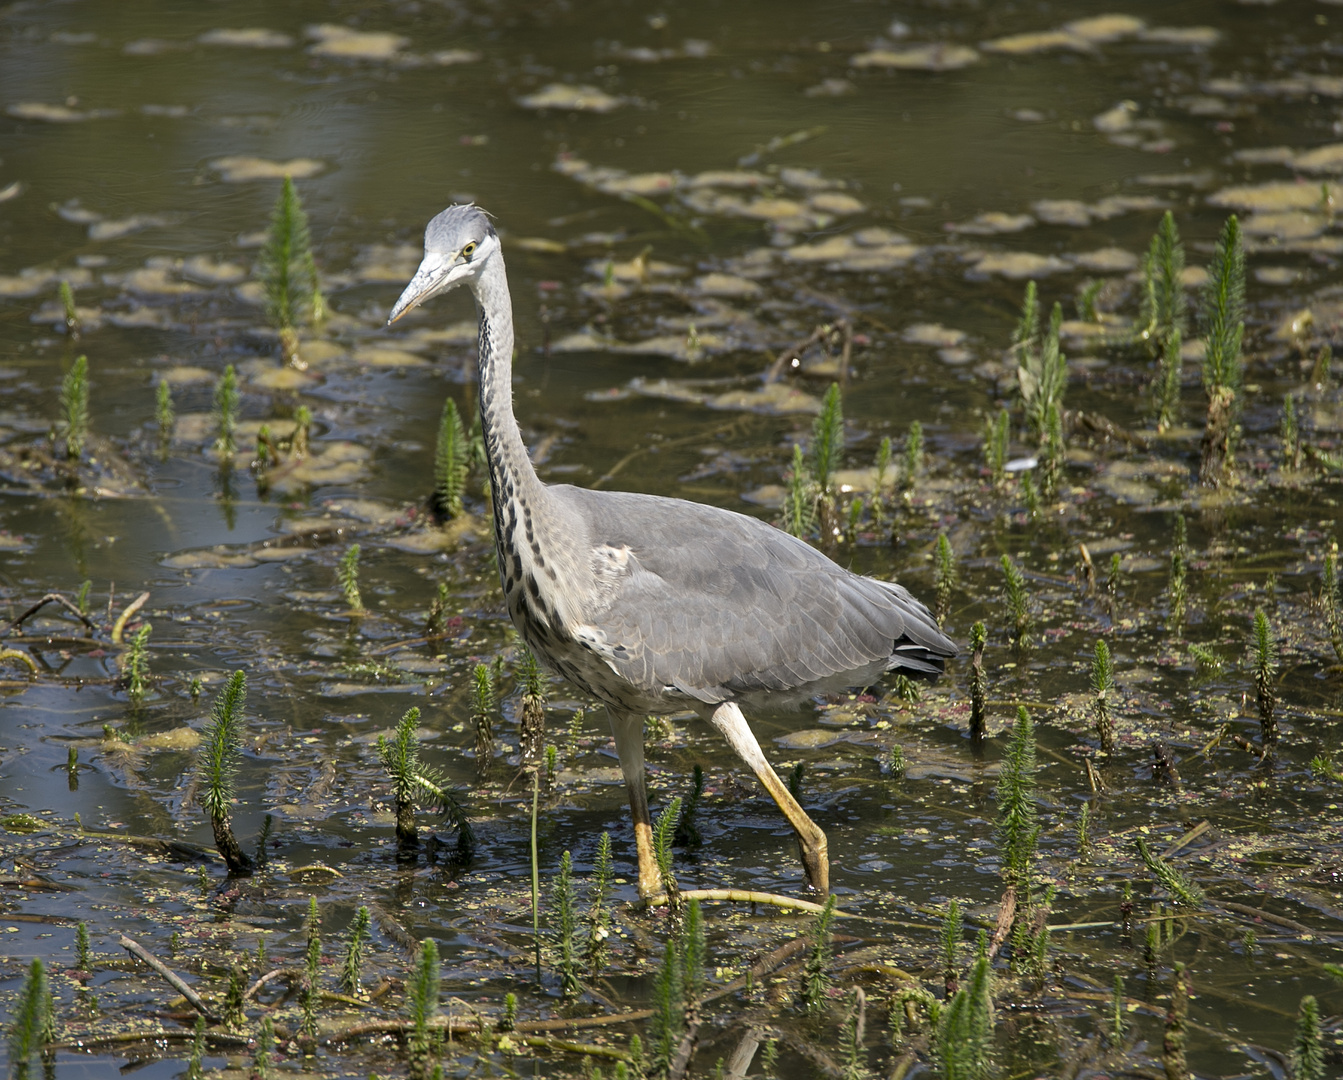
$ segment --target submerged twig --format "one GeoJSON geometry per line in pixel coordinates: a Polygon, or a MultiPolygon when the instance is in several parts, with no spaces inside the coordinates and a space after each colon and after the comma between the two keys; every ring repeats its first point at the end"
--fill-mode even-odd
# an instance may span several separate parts
{"type": "Polygon", "coordinates": [[[210,1009],[191,986],[137,942],[125,935],[118,935],[118,941],[121,946],[148,965],[160,975],[184,997],[198,1013],[212,1023],[220,1023],[220,1017],[210,1009]]]}

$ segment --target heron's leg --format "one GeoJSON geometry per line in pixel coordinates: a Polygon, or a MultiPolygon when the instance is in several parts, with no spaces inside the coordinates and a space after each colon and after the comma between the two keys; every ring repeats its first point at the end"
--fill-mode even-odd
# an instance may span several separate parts
{"type": "Polygon", "coordinates": [[[829,894],[828,843],[824,832],[809,818],[767,761],[755,737],[737,704],[731,701],[718,706],[706,719],[722,733],[738,756],[749,765],[794,828],[808,882],[812,889],[822,896],[829,894]]]}
{"type": "Polygon", "coordinates": [[[644,898],[652,897],[663,891],[663,883],[654,857],[651,822],[645,784],[644,747],[644,719],[643,715],[607,708],[622,772],[626,783],[634,828],[639,872],[639,893],[644,898]]]}

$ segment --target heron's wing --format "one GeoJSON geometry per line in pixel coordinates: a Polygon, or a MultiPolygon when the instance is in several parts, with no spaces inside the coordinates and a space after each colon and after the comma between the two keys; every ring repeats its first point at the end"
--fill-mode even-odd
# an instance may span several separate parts
{"type": "Polygon", "coordinates": [[[674,688],[709,703],[752,692],[783,692],[879,665],[936,674],[957,648],[938,629],[928,610],[900,586],[851,574],[805,543],[754,518],[695,503],[642,495],[553,488],[584,519],[593,548],[624,553],[589,621],[609,648],[608,661],[630,682],[652,689],[674,688]]]}

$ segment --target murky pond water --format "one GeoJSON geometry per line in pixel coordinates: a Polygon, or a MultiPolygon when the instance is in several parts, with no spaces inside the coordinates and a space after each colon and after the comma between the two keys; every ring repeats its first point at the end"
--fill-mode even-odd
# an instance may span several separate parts
{"type": "MultiPolygon", "coordinates": [[[[1037,725],[1039,850],[1030,902],[1049,944],[1031,964],[1021,937],[997,954],[996,1068],[1005,1075],[1156,1075],[1177,963],[1191,982],[1187,1059],[1198,1075],[1285,1075],[1303,995],[1318,997],[1329,1069],[1338,1070],[1343,990],[1324,967],[1343,958],[1340,676],[1321,579],[1338,520],[1340,401],[1319,358],[1343,319],[1336,189],[1343,166],[1343,8],[1326,4],[1179,3],[1121,12],[1079,4],[388,5],[137,6],[15,3],[0,12],[0,579],[7,624],[51,591],[82,600],[90,625],[55,603],[9,628],[0,694],[0,997],[12,1013],[33,957],[53,971],[60,1076],[184,1070],[192,1011],[117,942],[127,934],[222,1004],[232,965],[296,970],[250,998],[233,1036],[217,1028],[204,1066],[247,1070],[263,1010],[281,1031],[283,1068],[332,1075],[404,1072],[407,1059],[383,1031],[331,1040],[357,1023],[400,1018],[418,940],[438,941],[444,1009],[463,1030],[516,994],[520,1036],[452,1043],[445,1073],[609,1074],[646,1018],[599,1026],[591,1018],[649,1007],[671,920],[619,907],[605,972],[566,1002],[548,942],[538,986],[531,924],[531,778],[517,767],[522,652],[504,612],[479,479],[468,486],[465,517],[440,527],[429,508],[436,432],[445,396],[473,417],[475,328],[464,294],[382,324],[419,259],[423,223],[449,202],[474,199],[497,217],[519,326],[515,410],[545,479],[680,496],[778,520],[792,461],[834,379],[844,381],[843,519],[832,557],[935,599],[934,544],[945,532],[958,565],[944,626],[963,647],[984,621],[989,738],[970,739],[970,651],[913,704],[892,683],[752,722],[781,775],[800,765],[801,801],[829,835],[838,936],[819,1019],[799,1006],[799,958],[773,953],[816,921],[770,907],[706,902],[709,985],[692,1075],[957,1075],[929,1022],[898,1034],[886,1018],[944,995],[943,913],[954,899],[965,913],[963,968],[979,927],[995,932],[1004,890],[997,785],[1018,705],[1037,725]],[[1233,481],[1198,484],[1206,404],[1193,322],[1175,423],[1158,436],[1149,402],[1158,364],[1132,339],[1149,242],[1168,208],[1185,240],[1191,306],[1227,214],[1240,214],[1248,257],[1246,364],[1233,481]],[[1064,314],[1066,458],[1055,490],[1031,510],[1036,468],[994,482],[983,451],[985,421],[1012,407],[1011,459],[1034,456],[1009,348],[1028,279],[1064,314]],[[262,234],[286,173],[302,195],[329,317],[301,340],[302,368],[283,365],[256,276],[262,234]],[[391,796],[376,746],[410,706],[421,708],[423,754],[466,799],[477,836],[472,858],[455,858],[451,829],[420,815],[448,844],[398,859],[391,796]],[[265,872],[227,880],[192,771],[212,699],[239,668],[250,680],[233,824],[248,849],[271,818],[265,872]],[[298,1040],[306,912],[315,896],[324,937],[320,988],[333,993],[355,909],[375,914],[364,979],[373,999],[321,1002],[318,1045],[298,1040]],[[499,675],[498,759],[483,777],[473,756],[472,671],[482,661],[499,675]],[[88,356],[90,433],[78,470],[63,460],[61,384],[80,354],[88,356]],[[1251,638],[1260,609],[1277,644],[1276,745],[1265,755],[1251,638]],[[250,470],[260,426],[286,439],[301,408],[312,414],[311,453],[272,470],[250,470]],[[221,462],[211,404],[227,364],[241,381],[237,462],[221,462]],[[1113,752],[1099,753],[1091,680],[1097,641],[1113,655],[1113,752]],[[883,507],[848,511],[887,435],[897,458],[883,507]],[[1030,623],[1016,640],[1001,556],[1025,570],[1030,623]],[[126,687],[126,645],[147,622],[149,685],[138,698],[126,687]],[[1178,513],[1188,520],[1186,599],[1176,602],[1169,572],[1178,513]],[[365,615],[351,615],[337,566],[356,542],[365,615]],[[915,420],[927,443],[915,484],[901,474],[901,449],[915,420]],[[88,985],[70,977],[81,920],[94,948],[88,985]],[[1281,421],[1290,396],[1304,446],[1285,465],[1281,421]],[[161,441],[155,395],[167,383],[176,419],[161,441]],[[853,1050],[854,986],[866,992],[866,1026],[853,1050]],[[1110,994],[1119,975],[1126,1032],[1115,1035],[1110,994]],[[59,283],[71,286],[78,326],[68,326],[59,283]],[[440,585],[439,634],[424,630],[440,585]]],[[[701,722],[680,717],[649,730],[649,789],[656,812],[704,769],[698,845],[674,851],[680,886],[803,895],[794,842],[771,801],[701,722]]],[[[556,678],[545,685],[556,768],[540,793],[537,845],[545,898],[569,850],[585,904],[600,834],[612,834],[619,906],[638,898],[625,794],[602,709],[556,678]]]]}

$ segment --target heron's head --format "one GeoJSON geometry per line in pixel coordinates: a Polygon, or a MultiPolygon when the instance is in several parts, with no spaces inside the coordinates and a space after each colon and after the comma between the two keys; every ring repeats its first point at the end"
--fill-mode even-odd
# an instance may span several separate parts
{"type": "Polygon", "coordinates": [[[416,273],[396,302],[388,318],[389,324],[428,299],[464,283],[473,288],[484,269],[500,252],[499,238],[485,213],[475,205],[452,205],[433,218],[426,227],[423,259],[416,273]]]}

